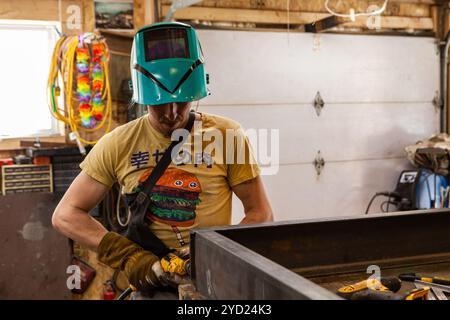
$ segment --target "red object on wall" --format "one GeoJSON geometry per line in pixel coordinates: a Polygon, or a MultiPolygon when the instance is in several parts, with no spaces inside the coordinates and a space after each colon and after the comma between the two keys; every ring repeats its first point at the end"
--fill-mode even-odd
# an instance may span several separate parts
{"type": "Polygon", "coordinates": [[[42,156],[38,156],[33,158],[32,163],[38,165],[47,165],[51,163],[50,157],[42,156]]]}
{"type": "Polygon", "coordinates": [[[13,159],[11,158],[2,158],[4,159],[0,159],[0,167],[4,165],[13,165],[14,163],[13,159]]]}

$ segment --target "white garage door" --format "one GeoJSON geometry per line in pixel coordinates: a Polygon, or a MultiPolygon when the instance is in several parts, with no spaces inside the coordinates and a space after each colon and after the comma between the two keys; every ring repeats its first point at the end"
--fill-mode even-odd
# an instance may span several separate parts
{"type": "MultiPolygon", "coordinates": [[[[296,33],[254,32],[204,30],[198,32],[206,58],[206,68],[211,80],[211,96],[202,101],[199,110],[227,116],[239,121],[245,128],[279,129],[280,143],[280,167],[277,175],[263,177],[277,220],[343,216],[363,214],[370,198],[375,191],[393,190],[400,171],[410,167],[403,151],[404,147],[439,131],[439,113],[431,103],[439,87],[439,58],[433,38],[345,35],[319,35],[296,33]],[[313,162],[319,149],[325,161],[325,167],[318,178],[313,162]],[[312,104],[318,91],[326,104],[319,117],[312,104]]],[[[242,206],[234,199],[233,220],[238,222],[242,215],[242,206]]],[[[375,203],[372,212],[377,212],[379,203],[375,203]]]]}

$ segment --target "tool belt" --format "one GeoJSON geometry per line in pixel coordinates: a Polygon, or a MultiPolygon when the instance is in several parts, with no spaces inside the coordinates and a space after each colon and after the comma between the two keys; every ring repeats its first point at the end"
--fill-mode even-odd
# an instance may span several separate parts
{"type": "Polygon", "coordinates": [[[149,228],[150,221],[146,218],[146,214],[151,201],[150,196],[153,188],[159,179],[172,161],[171,154],[178,154],[182,146],[186,140],[193,126],[195,118],[195,112],[191,110],[189,114],[189,118],[182,136],[180,136],[179,140],[171,143],[160,160],[152,171],[151,174],[146,181],[142,184],[140,192],[136,196],[129,207],[131,214],[131,218],[127,229],[124,236],[141,246],[143,249],[151,252],[160,258],[164,257],[169,253],[174,251],[166,246],[149,228]]]}

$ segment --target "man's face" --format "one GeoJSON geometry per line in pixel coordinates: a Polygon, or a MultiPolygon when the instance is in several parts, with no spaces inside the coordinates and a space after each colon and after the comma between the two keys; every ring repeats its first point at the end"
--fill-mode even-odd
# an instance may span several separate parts
{"type": "Polygon", "coordinates": [[[180,128],[184,127],[187,121],[189,112],[191,107],[191,102],[177,102],[154,106],[148,106],[148,112],[150,120],[152,124],[157,130],[166,135],[170,136],[173,131],[180,128]]]}

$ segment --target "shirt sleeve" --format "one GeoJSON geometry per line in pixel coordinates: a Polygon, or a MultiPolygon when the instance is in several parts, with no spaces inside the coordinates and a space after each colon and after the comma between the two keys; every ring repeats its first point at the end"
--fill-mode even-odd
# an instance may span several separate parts
{"type": "Polygon", "coordinates": [[[234,160],[232,163],[228,163],[227,173],[228,175],[228,182],[231,187],[235,186],[246,181],[253,179],[260,175],[260,169],[256,160],[252,147],[248,138],[245,133],[240,126],[236,131],[234,138],[234,160]]]}
{"type": "Polygon", "coordinates": [[[115,171],[117,160],[117,152],[114,141],[113,136],[107,134],[101,138],[91,150],[80,165],[81,170],[92,178],[110,188],[117,180],[115,171]]]}

